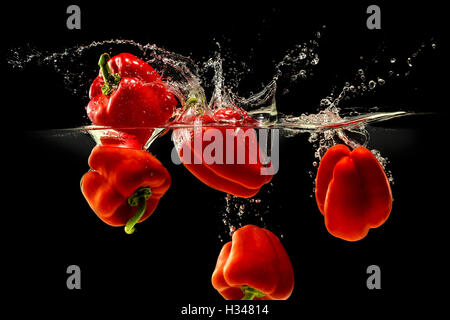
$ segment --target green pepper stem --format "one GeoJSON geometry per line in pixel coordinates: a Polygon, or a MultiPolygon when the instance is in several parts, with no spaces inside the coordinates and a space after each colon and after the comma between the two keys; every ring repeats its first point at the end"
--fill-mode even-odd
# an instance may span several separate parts
{"type": "Polygon", "coordinates": [[[110,55],[107,53],[103,53],[100,57],[98,64],[100,68],[104,80],[104,84],[102,87],[102,93],[106,95],[109,95],[113,90],[120,82],[120,75],[116,73],[117,74],[113,74],[107,62],[110,58],[110,55]]]}
{"type": "Polygon", "coordinates": [[[262,292],[247,285],[245,285],[241,287],[242,292],[243,290],[244,296],[241,300],[252,300],[255,298],[260,298],[265,296],[265,293],[262,292]]]}
{"type": "Polygon", "coordinates": [[[128,204],[133,207],[137,205],[137,210],[133,217],[128,220],[125,226],[125,232],[128,234],[132,234],[135,230],[134,226],[137,224],[144,214],[146,210],[146,203],[152,193],[150,187],[142,187],[138,188],[134,194],[128,198],[128,204]]]}

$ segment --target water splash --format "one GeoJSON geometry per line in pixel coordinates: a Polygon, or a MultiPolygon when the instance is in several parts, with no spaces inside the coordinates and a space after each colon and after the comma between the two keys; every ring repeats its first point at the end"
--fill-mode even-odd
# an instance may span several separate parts
{"type": "MultiPolygon", "coordinates": [[[[385,85],[392,75],[402,73],[393,67],[400,64],[401,57],[385,57],[390,67],[387,74],[372,75],[365,66],[357,69],[352,80],[346,82],[340,90],[333,89],[329,95],[321,99],[318,104],[319,112],[315,114],[285,115],[278,113],[276,103],[277,87],[283,86],[282,94],[288,94],[288,87],[298,81],[307,79],[319,64],[319,40],[322,36],[321,32],[317,32],[312,40],[299,44],[290,49],[275,66],[273,79],[258,92],[245,97],[237,95],[231,86],[227,85],[223,68],[223,60],[219,52],[205,62],[201,67],[190,58],[160,48],[153,44],[141,44],[132,40],[123,40],[117,39],[93,42],[87,45],[70,48],[54,53],[29,48],[25,49],[21,48],[11,50],[8,62],[12,68],[23,69],[29,64],[36,64],[50,67],[62,75],[69,89],[75,94],[86,97],[87,87],[98,72],[93,64],[86,65],[86,61],[92,61],[100,53],[106,51],[110,52],[131,51],[152,65],[159,73],[180,102],[181,107],[177,111],[177,117],[186,111],[184,107],[187,100],[192,97],[196,98],[201,108],[212,110],[225,106],[234,105],[246,110],[259,122],[258,126],[263,127],[281,128],[286,137],[294,136],[301,132],[309,131],[309,140],[315,147],[315,157],[320,159],[329,147],[337,143],[344,143],[353,148],[360,146],[367,146],[369,139],[365,124],[371,121],[386,119],[406,114],[397,112],[362,115],[356,111],[351,111],[351,117],[341,115],[341,102],[377,89],[385,85]],[[205,93],[205,83],[213,88],[209,102],[205,93]],[[206,70],[213,70],[212,80],[205,78],[206,70]],[[76,71],[71,68],[77,66],[76,71]]],[[[418,56],[424,52],[427,45],[423,43],[420,48],[411,54],[404,65],[411,69],[418,56]]],[[[165,130],[161,128],[154,133],[147,146],[165,130]]],[[[96,128],[90,126],[85,129],[92,133],[96,128]]],[[[377,154],[381,164],[384,158],[377,154]]],[[[437,48],[434,42],[430,47],[437,48]]]]}

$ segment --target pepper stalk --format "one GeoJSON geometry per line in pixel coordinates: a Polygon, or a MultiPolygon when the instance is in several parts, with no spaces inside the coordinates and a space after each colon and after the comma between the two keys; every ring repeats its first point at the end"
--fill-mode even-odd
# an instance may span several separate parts
{"type": "Polygon", "coordinates": [[[113,74],[107,62],[111,59],[109,54],[107,53],[103,53],[100,57],[98,64],[100,68],[103,77],[104,83],[102,87],[102,92],[104,95],[108,95],[112,93],[116,86],[117,87],[120,82],[121,76],[117,73],[113,74]]]}
{"type": "Polygon", "coordinates": [[[260,298],[265,296],[265,293],[262,292],[247,285],[245,285],[241,287],[242,292],[244,293],[244,297],[240,300],[252,300],[255,298],[260,298]]]}
{"type": "Polygon", "coordinates": [[[139,187],[133,195],[129,197],[127,201],[129,205],[133,207],[137,206],[138,207],[134,216],[129,219],[125,226],[125,231],[128,235],[134,233],[135,229],[134,227],[136,223],[138,223],[144,214],[146,210],[146,203],[152,194],[151,187],[139,187]]]}

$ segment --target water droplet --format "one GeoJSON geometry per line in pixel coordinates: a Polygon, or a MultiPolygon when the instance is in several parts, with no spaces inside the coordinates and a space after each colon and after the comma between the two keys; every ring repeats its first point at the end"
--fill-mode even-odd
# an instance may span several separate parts
{"type": "Polygon", "coordinates": [[[260,202],[261,204],[261,199],[257,198],[259,199],[255,199],[255,203],[259,204],[260,202]]]}
{"type": "Polygon", "coordinates": [[[315,161],[312,163],[315,168],[317,166],[317,162],[315,161]]]}
{"type": "Polygon", "coordinates": [[[377,80],[380,85],[384,85],[385,84],[385,80],[381,78],[377,78],[379,79],[377,80]]]}
{"type": "Polygon", "coordinates": [[[319,59],[317,55],[315,57],[311,62],[312,65],[317,65],[319,63],[319,59]]]}
{"type": "Polygon", "coordinates": [[[407,63],[409,67],[412,67],[412,60],[409,56],[407,59],[407,63]]]}
{"type": "Polygon", "coordinates": [[[302,51],[299,55],[299,60],[302,60],[306,58],[308,56],[303,52],[302,51]]]}
{"type": "Polygon", "coordinates": [[[300,70],[299,74],[302,78],[306,78],[306,71],[302,69],[303,70],[300,70]]]}
{"type": "Polygon", "coordinates": [[[395,63],[396,62],[396,58],[391,58],[390,61],[391,63],[395,63]]]}
{"type": "Polygon", "coordinates": [[[327,99],[322,99],[320,102],[320,106],[325,107],[330,105],[331,103],[331,101],[327,99]]]}
{"type": "Polygon", "coordinates": [[[372,80],[370,80],[368,84],[370,89],[374,89],[376,86],[376,82],[372,80]]]}
{"type": "Polygon", "coordinates": [[[432,43],[431,45],[432,49],[436,49],[436,47],[437,47],[435,43],[432,43]]]}

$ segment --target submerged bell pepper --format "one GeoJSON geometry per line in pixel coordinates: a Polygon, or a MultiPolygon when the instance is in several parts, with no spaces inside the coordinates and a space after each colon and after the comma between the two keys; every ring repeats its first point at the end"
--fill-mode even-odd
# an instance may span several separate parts
{"type": "Polygon", "coordinates": [[[239,197],[248,198],[257,194],[262,186],[270,182],[273,176],[272,163],[263,163],[264,155],[259,147],[255,129],[251,128],[252,124],[257,123],[246,112],[237,108],[221,108],[212,115],[207,114],[195,117],[194,128],[182,128],[173,130],[173,139],[181,161],[188,170],[201,181],[210,187],[239,197]]]}
{"type": "Polygon", "coordinates": [[[393,199],[389,182],[381,165],[372,153],[364,147],[358,147],[351,152],[346,145],[335,145],[329,149],[321,160],[316,178],[316,189],[315,193],[317,205],[325,220],[325,225],[329,233],[336,237],[350,241],[356,241],[365,237],[370,229],[380,227],[387,219],[391,211],[393,199]]]}
{"type": "Polygon", "coordinates": [[[153,133],[153,128],[160,127],[166,124],[173,114],[177,103],[176,97],[168,89],[157,72],[149,64],[129,53],[122,53],[111,58],[106,52],[99,58],[100,73],[91,85],[89,95],[91,99],[87,107],[88,116],[94,125],[117,127],[122,131],[134,135],[142,147],[153,133]]]}
{"type": "Polygon", "coordinates": [[[107,146],[95,146],[89,158],[89,165],[91,169],[81,179],[81,190],[91,208],[102,221],[112,226],[125,226],[125,231],[129,234],[134,232],[134,225],[145,220],[155,211],[160,199],[166,192],[170,186],[171,180],[169,173],[157,159],[147,151],[107,146]]]}
{"type": "Polygon", "coordinates": [[[212,278],[212,285],[226,300],[285,300],[289,298],[294,288],[294,275],[292,265],[288,256],[283,246],[278,238],[269,230],[252,225],[247,225],[233,232],[232,240],[224,245],[219,255],[215,269],[212,278]]]}

